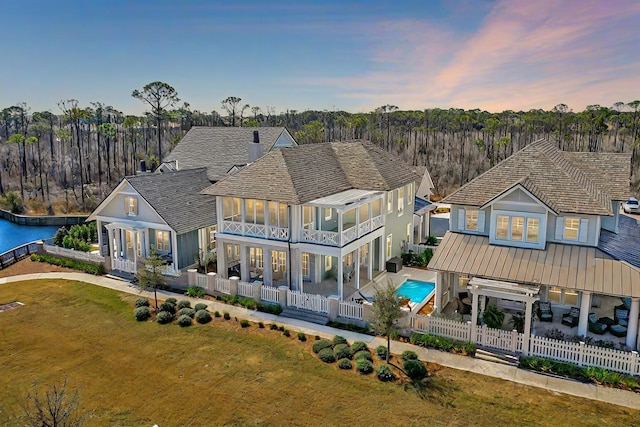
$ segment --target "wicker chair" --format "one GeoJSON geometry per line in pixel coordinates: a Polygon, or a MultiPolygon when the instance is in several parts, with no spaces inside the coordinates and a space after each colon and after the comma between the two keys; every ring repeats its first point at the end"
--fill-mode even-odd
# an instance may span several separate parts
{"type": "Polygon", "coordinates": [[[572,307],[569,313],[564,315],[563,315],[561,323],[572,327],[578,326],[579,321],[580,309],[576,307],[572,307]]]}
{"type": "Polygon", "coordinates": [[[551,309],[551,305],[550,302],[539,302],[537,309],[537,314],[540,321],[547,322],[552,322],[553,320],[553,313],[551,309]]]}

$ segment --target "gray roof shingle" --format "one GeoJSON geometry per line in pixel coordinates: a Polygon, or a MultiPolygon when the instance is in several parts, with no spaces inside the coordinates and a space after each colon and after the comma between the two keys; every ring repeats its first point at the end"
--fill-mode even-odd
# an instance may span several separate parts
{"type": "Polygon", "coordinates": [[[215,197],[201,194],[201,190],[209,186],[210,182],[207,178],[205,168],[198,168],[173,172],[144,174],[124,178],[154,209],[177,234],[181,234],[216,224],[216,212],[215,197]]]}
{"type": "Polygon", "coordinates": [[[222,179],[232,165],[243,165],[249,163],[248,145],[253,142],[253,132],[258,130],[260,141],[264,153],[269,152],[280,136],[285,131],[285,127],[192,127],[173,150],[165,157],[164,162],[177,162],[178,170],[206,167],[209,181],[216,181],[222,179]]]}
{"type": "Polygon", "coordinates": [[[445,203],[474,206],[482,206],[516,185],[519,184],[557,213],[570,213],[600,215],[613,215],[611,200],[625,200],[629,195],[630,154],[620,153],[597,153],[565,152],[558,149],[555,144],[547,140],[541,140],[527,146],[443,199],[445,203]]]}
{"type": "Polygon", "coordinates": [[[419,181],[422,177],[415,173],[413,168],[391,154],[368,142],[360,141],[323,143],[284,148],[269,153],[253,163],[204,190],[205,194],[272,200],[290,204],[303,204],[316,199],[352,189],[389,191],[411,182],[419,181]]]}

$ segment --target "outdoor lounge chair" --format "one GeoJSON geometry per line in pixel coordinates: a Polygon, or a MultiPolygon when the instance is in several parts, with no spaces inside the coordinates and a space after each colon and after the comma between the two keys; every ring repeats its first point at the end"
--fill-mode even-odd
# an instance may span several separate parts
{"type": "Polygon", "coordinates": [[[574,327],[578,325],[579,321],[580,309],[576,307],[572,307],[569,313],[564,315],[563,315],[561,323],[569,326],[574,327]]]}
{"type": "Polygon", "coordinates": [[[615,336],[618,337],[625,337],[627,334],[627,327],[617,324],[616,325],[612,325],[610,328],[610,333],[615,336]]]}
{"type": "Polygon", "coordinates": [[[628,326],[629,312],[629,310],[624,305],[620,305],[615,307],[614,312],[614,319],[615,323],[625,327],[628,326]]]}
{"type": "Polygon", "coordinates": [[[458,308],[458,312],[461,314],[471,314],[472,308],[472,306],[464,301],[465,299],[469,299],[469,295],[468,292],[464,291],[458,293],[458,297],[456,301],[457,303],[458,308]]]}
{"type": "Polygon", "coordinates": [[[598,319],[595,313],[589,313],[588,320],[588,330],[593,333],[596,334],[601,335],[605,333],[608,328],[608,325],[601,323],[598,322],[598,319]]]}
{"type": "Polygon", "coordinates": [[[540,321],[547,322],[552,322],[553,320],[553,314],[551,308],[551,303],[549,302],[539,302],[537,310],[537,314],[540,321]]]}

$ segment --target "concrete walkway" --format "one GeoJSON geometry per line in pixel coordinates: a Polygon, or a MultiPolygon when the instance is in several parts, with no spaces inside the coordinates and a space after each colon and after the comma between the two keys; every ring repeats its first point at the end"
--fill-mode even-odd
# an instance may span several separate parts
{"type": "MultiPolygon", "coordinates": [[[[640,393],[583,383],[571,380],[552,377],[523,370],[516,367],[425,348],[406,343],[391,341],[391,353],[400,354],[407,349],[417,353],[421,360],[439,364],[443,366],[489,376],[548,390],[640,410],[640,393]]],[[[386,344],[386,339],[329,327],[229,305],[220,302],[188,297],[184,295],[165,291],[158,291],[158,299],[163,300],[169,297],[189,300],[193,303],[206,303],[210,311],[228,312],[231,316],[256,322],[273,323],[284,326],[294,332],[303,332],[308,335],[331,338],[335,335],[342,335],[350,341],[365,341],[373,348],[386,344]]],[[[0,278],[0,285],[14,282],[30,280],[63,279],[80,281],[123,292],[153,299],[153,292],[142,291],[126,282],[102,276],[97,276],[81,273],[55,272],[22,275],[0,278]]]]}

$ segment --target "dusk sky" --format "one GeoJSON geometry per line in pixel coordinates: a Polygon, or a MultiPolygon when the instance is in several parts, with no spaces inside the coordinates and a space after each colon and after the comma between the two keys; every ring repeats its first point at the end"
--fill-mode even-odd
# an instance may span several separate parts
{"type": "Polygon", "coordinates": [[[34,110],[58,111],[58,100],[76,98],[83,107],[96,100],[127,113],[142,114],[145,105],[131,97],[131,92],[157,79],[171,84],[193,109],[221,112],[220,101],[228,96],[237,96],[252,106],[274,106],[276,111],[309,109],[366,112],[388,103],[404,109],[447,108],[482,109],[487,111],[546,109],[563,102],[576,112],[591,104],[609,106],[618,101],[629,102],[640,98],[640,0],[563,0],[357,1],[97,1],[15,1],[5,0],[0,8],[0,21],[4,42],[0,78],[0,109],[24,101],[34,110]]]}

